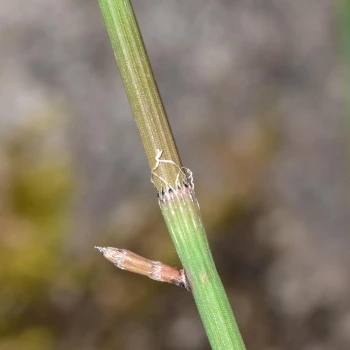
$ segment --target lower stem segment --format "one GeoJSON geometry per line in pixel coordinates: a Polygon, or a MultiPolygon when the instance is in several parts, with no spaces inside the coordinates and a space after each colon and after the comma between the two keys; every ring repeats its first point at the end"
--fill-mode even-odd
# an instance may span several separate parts
{"type": "Polygon", "coordinates": [[[227,297],[214,263],[210,250],[205,230],[202,221],[198,204],[193,190],[190,185],[186,184],[176,190],[170,189],[159,194],[159,204],[164,218],[172,239],[184,268],[196,303],[211,345],[213,350],[244,350],[245,346],[241,336],[227,297]]]}

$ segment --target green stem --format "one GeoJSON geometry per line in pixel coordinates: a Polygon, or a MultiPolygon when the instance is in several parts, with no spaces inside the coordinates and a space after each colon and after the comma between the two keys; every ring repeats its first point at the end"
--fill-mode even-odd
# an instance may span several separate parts
{"type": "Polygon", "coordinates": [[[219,349],[226,350],[231,349],[240,350],[245,349],[245,347],[235,320],[227,297],[214,263],[211,253],[204,226],[202,222],[199,207],[193,189],[189,186],[184,186],[180,189],[175,191],[170,190],[159,196],[160,206],[170,234],[187,275],[193,295],[210,342],[213,349],[219,349]]]}
{"type": "Polygon", "coordinates": [[[214,263],[201,217],[199,207],[194,193],[192,180],[181,169],[181,163],[158,91],[131,4],[129,0],[99,0],[100,5],[132,110],[137,124],[150,166],[155,185],[158,191],[159,204],[167,226],[176,249],[185,270],[202,320],[213,350],[244,350],[245,347],[235,320],[227,297],[214,263]]]}
{"type": "MultiPolygon", "coordinates": [[[[127,94],[140,134],[146,153],[150,167],[153,168],[158,150],[162,150],[162,154],[163,158],[171,161],[181,167],[181,163],[161,99],[157,87],[149,62],[148,58],[133,10],[129,0],[99,0],[100,6],[118,64],[127,94]]],[[[164,185],[159,178],[166,179],[171,184],[175,184],[176,178],[178,173],[178,169],[172,165],[164,163],[164,166],[160,167],[156,170],[154,180],[156,187],[160,190],[164,185]]]]}

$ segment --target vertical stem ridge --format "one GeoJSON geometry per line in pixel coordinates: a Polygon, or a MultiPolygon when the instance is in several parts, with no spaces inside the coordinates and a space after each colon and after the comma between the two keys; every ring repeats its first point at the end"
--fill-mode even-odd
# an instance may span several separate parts
{"type": "Polygon", "coordinates": [[[210,250],[205,230],[202,221],[198,204],[194,192],[190,186],[184,186],[174,191],[167,191],[159,197],[159,202],[161,210],[170,234],[187,275],[195,300],[210,342],[213,349],[231,350],[243,350],[245,347],[227,297],[214,263],[210,250]]]}
{"type": "MultiPolygon", "coordinates": [[[[164,158],[172,161],[179,167],[181,167],[181,162],[158,90],[149,62],[148,58],[131,4],[129,0],[99,0],[100,7],[103,15],[112,45],[121,73],[123,81],[127,94],[140,134],[146,153],[151,170],[155,165],[157,150],[162,150],[164,158]]],[[[156,170],[156,174],[164,180],[167,184],[174,186],[178,172],[178,168],[171,164],[165,164],[156,170]]],[[[155,176],[154,181],[158,190],[165,186],[159,178],[155,176]]]]}

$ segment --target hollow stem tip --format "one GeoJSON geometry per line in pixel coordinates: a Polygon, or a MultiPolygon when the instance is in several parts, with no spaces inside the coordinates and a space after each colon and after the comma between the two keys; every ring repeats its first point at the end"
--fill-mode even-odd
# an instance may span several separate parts
{"type": "Polygon", "coordinates": [[[184,288],[190,291],[190,287],[185,274],[184,270],[180,270],[169,266],[161,262],[147,259],[128,250],[109,247],[98,247],[94,247],[101,252],[106,259],[113,263],[117,267],[127,271],[144,275],[154,280],[170,283],[184,288]]]}

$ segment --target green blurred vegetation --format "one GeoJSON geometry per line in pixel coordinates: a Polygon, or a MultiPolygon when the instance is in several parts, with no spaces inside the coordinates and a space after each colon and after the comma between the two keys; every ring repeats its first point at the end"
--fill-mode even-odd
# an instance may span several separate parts
{"type": "Polygon", "coordinates": [[[58,121],[51,116],[26,126],[4,143],[2,156],[1,180],[0,253],[0,337],[0,349],[52,349],[53,339],[50,329],[41,325],[39,313],[47,298],[54,281],[58,279],[65,267],[61,252],[65,238],[68,212],[72,188],[72,179],[68,154],[61,148],[50,145],[55,135],[58,121]]]}

